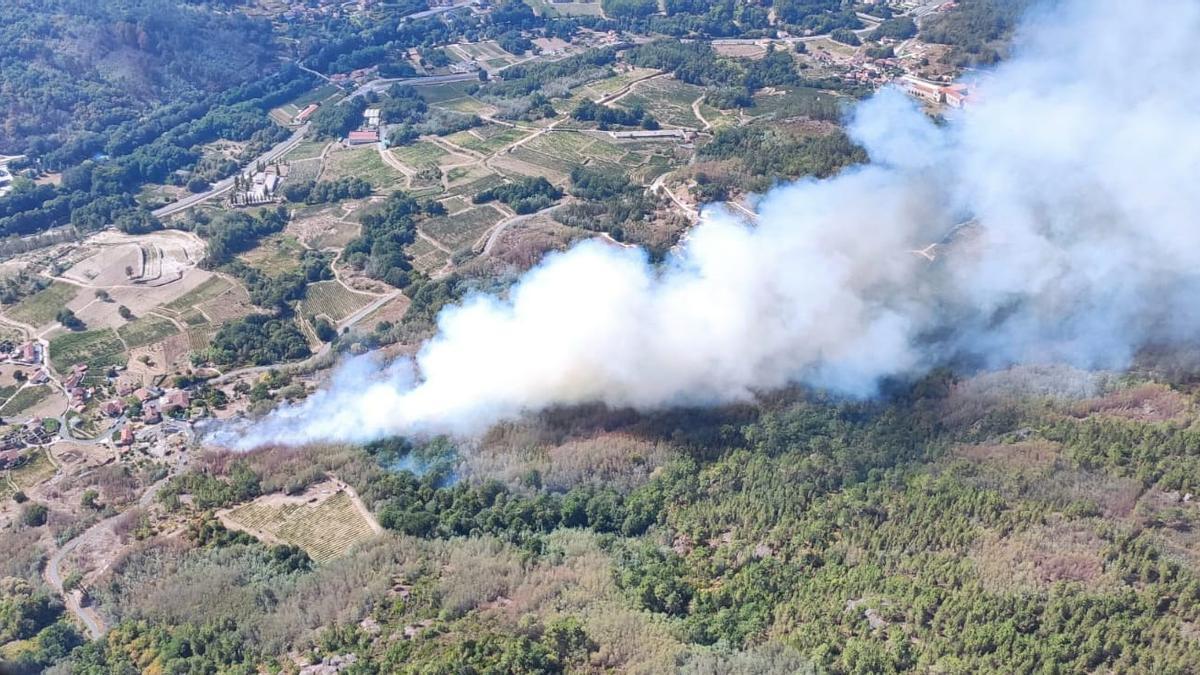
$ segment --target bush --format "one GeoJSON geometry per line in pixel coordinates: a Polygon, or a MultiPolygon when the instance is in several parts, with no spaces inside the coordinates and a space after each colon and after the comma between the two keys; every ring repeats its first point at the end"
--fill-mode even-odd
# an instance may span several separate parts
{"type": "Polygon", "coordinates": [[[835,41],[844,44],[852,46],[858,46],[862,44],[861,40],[858,35],[851,30],[845,28],[841,28],[833,31],[830,35],[830,38],[835,41]]]}
{"type": "Polygon", "coordinates": [[[46,524],[48,519],[49,509],[44,505],[37,503],[32,503],[25,506],[21,514],[21,522],[28,527],[39,527],[46,524]]]}

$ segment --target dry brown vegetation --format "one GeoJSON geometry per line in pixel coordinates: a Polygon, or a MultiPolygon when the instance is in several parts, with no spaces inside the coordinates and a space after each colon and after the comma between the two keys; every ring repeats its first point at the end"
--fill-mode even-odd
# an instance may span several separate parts
{"type": "Polygon", "coordinates": [[[1104,540],[1085,525],[1078,522],[1053,521],[1048,524],[1001,537],[994,535],[983,538],[971,552],[971,558],[978,568],[985,587],[993,591],[1002,592],[1014,590],[1045,590],[1057,582],[1081,582],[1091,587],[1115,581],[1104,577],[1104,540]]]}
{"type": "Polygon", "coordinates": [[[1018,469],[1025,468],[1041,469],[1053,465],[1058,458],[1061,450],[1061,445],[1040,439],[1007,444],[961,445],[954,450],[955,455],[975,461],[999,464],[1018,469]]]}
{"type": "Polygon", "coordinates": [[[1147,383],[1115,391],[1101,397],[1078,402],[1071,407],[1071,413],[1080,417],[1091,415],[1107,415],[1148,422],[1178,421],[1188,417],[1193,410],[1193,405],[1189,398],[1165,385],[1154,383],[1147,383]]]}
{"type": "Polygon", "coordinates": [[[626,433],[612,433],[550,445],[524,445],[519,435],[508,438],[506,442],[493,442],[463,456],[462,475],[467,478],[496,478],[514,485],[531,471],[537,471],[545,488],[564,491],[583,483],[609,486],[624,492],[646,482],[654,470],[665,463],[674,453],[664,442],[640,439],[626,433]]]}

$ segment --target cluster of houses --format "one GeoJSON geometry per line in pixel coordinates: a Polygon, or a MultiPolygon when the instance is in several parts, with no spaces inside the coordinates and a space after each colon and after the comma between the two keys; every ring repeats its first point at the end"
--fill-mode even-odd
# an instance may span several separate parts
{"type": "Polygon", "coordinates": [[[284,164],[273,164],[254,170],[248,171],[235,177],[235,185],[230,197],[230,203],[234,206],[252,206],[270,203],[276,201],[279,189],[287,174],[288,166],[284,164]]]}
{"type": "MultiPolygon", "coordinates": [[[[180,389],[163,390],[157,387],[136,387],[130,383],[118,383],[117,393],[119,398],[105,402],[101,407],[101,412],[108,417],[118,417],[126,413],[129,406],[124,399],[135,398],[141,407],[141,419],[144,424],[149,425],[161,423],[164,415],[179,411],[186,411],[191,403],[190,395],[186,390],[180,389]]],[[[116,444],[123,446],[130,446],[135,442],[134,428],[128,423],[121,428],[116,444]]]]}
{"type": "Polygon", "coordinates": [[[19,451],[26,447],[48,444],[54,436],[46,429],[43,418],[36,417],[31,419],[25,424],[10,430],[0,440],[0,469],[12,468],[22,461],[19,451]]]}
{"type": "Polygon", "coordinates": [[[38,342],[30,341],[19,344],[14,343],[9,340],[2,340],[0,344],[0,358],[22,365],[28,365],[33,366],[41,364],[44,358],[42,345],[38,342]]]}
{"type": "Polygon", "coordinates": [[[934,82],[911,75],[906,75],[900,78],[900,84],[909,94],[917,98],[936,104],[946,105],[953,108],[962,108],[970,103],[971,91],[969,87],[963,84],[946,84],[934,82]]]}
{"type": "Polygon", "coordinates": [[[363,120],[363,125],[360,129],[350,132],[345,141],[346,146],[354,146],[378,143],[381,138],[381,110],[377,108],[369,108],[364,111],[363,120]]]}
{"type": "Polygon", "coordinates": [[[330,75],[329,80],[336,85],[344,87],[351,85],[360,85],[365,83],[374,77],[378,69],[377,65],[372,67],[358,69],[345,73],[339,73],[330,75]]]}

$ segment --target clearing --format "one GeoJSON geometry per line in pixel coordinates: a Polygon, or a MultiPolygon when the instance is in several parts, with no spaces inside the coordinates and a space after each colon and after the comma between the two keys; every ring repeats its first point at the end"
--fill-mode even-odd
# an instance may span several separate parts
{"type": "Polygon", "coordinates": [[[219,512],[218,517],[228,528],[246,532],[268,543],[284,543],[296,545],[303,549],[318,563],[326,562],[342,555],[355,545],[374,536],[381,528],[350,488],[336,480],[328,480],[311,486],[300,495],[290,496],[279,493],[264,496],[242,506],[219,512]]]}

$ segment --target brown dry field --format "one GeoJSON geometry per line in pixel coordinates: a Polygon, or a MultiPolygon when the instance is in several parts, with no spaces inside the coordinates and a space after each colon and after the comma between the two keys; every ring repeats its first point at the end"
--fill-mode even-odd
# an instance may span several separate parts
{"type": "Polygon", "coordinates": [[[492,165],[503,171],[530,177],[544,177],[550,182],[560,186],[568,183],[569,177],[566,173],[518,159],[504,153],[492,160],[492,165]]]}
{"type": "Polygon", "coordinates": [[[315,249],[334,248],[342,248],[358,235],[361,229],[359,225],[345,222],[342,218],[342,210],[337,207],[331,207],[314,214],[296,218],[287,225],[284,233],[295,237],[306,247],[315,249]]]}
{"type": "Polygon", "coordinates": [[[39,369],[30,367],[5,363],[7,364],[0,364],[0,386],[9,386],[15,384],[14,374],[19,371],[24,373],[28,376],[31,376],[39,369]]]}
{"type": "Polygon", "coordinates": [[[389,321],[396,325],[403,317],[411,303],[410,299],[403,295],[399,295],[394,299],[386,303],[365,317],[355,325],[355,329],[364,332],[373,331],[377,325],[383,321],[389,321]]]}
{"type": "Polygon", "coordinates": [[[954,449],[954,455],[984,463],[990,463],[1015,468],[1032,467],[1041,468],[1053,465],[1059,456],[1061,449],[1060,444],[1042,440],[1034,440],[1009,444],[971,445],[961,445],[954,449]]]}
{"type": "Polygon", "coordinates": [[[579,231],[561,224],[548,215],[538,215],[510,226],[501,233],[490,253],[490,257],[522,270],[528,269],[535,265],[550,251],[563,250],[582,237],[579,231]]]}
{"type": "Polygon", "coordinates": [[[124,243],[120,244],[100,246],[95,252],[76,263],[61,276],[82,284],[102,287],[129,284],[129,280],[125,273],[126,266],[132,267],[135,274],[140,273],[143,266],[142,248],[137,243],[124,243]]]}
{"type": "Polygon", "coordinates": [[[35,417],[57,417],[65,411],[69,403],[67,397],[59,389],[54,389],[52,394],[30,408],[20,412],[19,419],[27,419],[35,417]]]}
{"type": "Polygon", "coordinates": [[[765,47],[758,45],[754,45],[736,44],[732,45],[726,44],[716,44],[713,49],[719,55],[728,57],[757,59],[763,57],[766,52],[765,47]]]}

